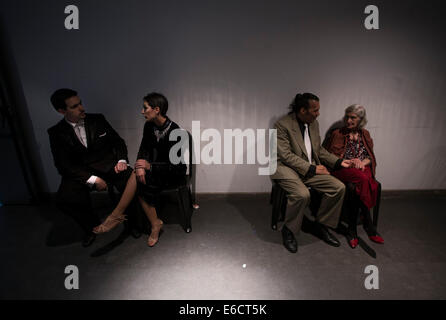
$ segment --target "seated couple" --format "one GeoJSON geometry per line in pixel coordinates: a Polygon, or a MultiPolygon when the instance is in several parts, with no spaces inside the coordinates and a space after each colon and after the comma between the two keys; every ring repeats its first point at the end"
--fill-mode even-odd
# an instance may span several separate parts
{"type": "Polygon", "coordinates": [[[355,248],[358,244],[357,226],[358,214],[362,213],[365,230],[371,240],[377,243],[384,243],[383,239],[377,232],[371,221],[370,209],[376,205],[378,185],[375,177],[376,160],[373,151],[373,142],[368,131],[364,127],[367,121],[364,107],[357,105],[352,105],[345,110],[344,127],[333,132],[327,144],[327,150],[321,144],[318,123],[315,119],[319,116],[320,106],[319,99],[316,95],[309,93],[296,95],[290,106],[291,112],[274,123],[277,131],[277,154],[278,158],[277,171],[270,177],[287,192],[287,207],[282,232],[283,243],[286,249],[294,253],[299,249],[295,236],[306,227],[303,223],[309,223],[304,217],[304,209],[310,204],[310,197],[309,186],[321,194],[321,202],[315,218],[314,227],[315,233],[328,244],[338,247],[340,243],[328,228],[337,229],[339,222],[345,194],[345,184],[354,184],[353,196],[351,201],[345,205],[348,223],[348,231],[347,236],[350,247],[355,248]]]}
{"type": "Polygon", "coordinates": [[[86,247],[92,244],[97,234],[109,231],[128,218],[125,229],[136,237],[140,236],[140,227],[136,222],[136,197],[151,224],[151,232],[147,241],[148,246],[154,246],[158,241],[164,223],[157,216],[156,207],[160,191],[182,183],[186,172],[186,165],[181,163],[176,165],[171,164],[169,160],[169,150],[178,141],[169,141],[169,132],[180,127],[167,117],[168,101],[162,94],[151,93],[144,97],[142,113],[146,121],[134,171],[128,164],[127,148],[125,142],[111,126],[102,114],[87,114],[76,91],[69,89],[58,89],[50,98],[55,109],[65,117],[48,131],[51,149],[56,167],[63,178],[57,193],[56,202],[59,209],[72,217],[84,229],[85,235],[82,245],[86,247]],[[90,191],[95,190],[101,191],[114,186],[122,193],[118,205],[102,224],[91,206],[90,191]]]}

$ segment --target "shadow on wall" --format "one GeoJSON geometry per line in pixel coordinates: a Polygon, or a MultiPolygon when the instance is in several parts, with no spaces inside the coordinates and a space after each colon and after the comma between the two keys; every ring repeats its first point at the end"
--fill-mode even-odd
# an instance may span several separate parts
{"type": "Polygon", "coordinates": [[[338,120],[332,124],[326,132],[323,141],[321,136],[322,143],[321,143],[324,148],[326,148],[331,135],[334,130],[341,128],[345,125],[344,124],[343,120],[338,120]]]}
{"type": "MultiPolygon", "coordinates": [[[[7,120],[10,130],[9,134],[6,138],[13,141],[16,153],[2,154],[3,161],[8,163],[14,160],[16,168],[11,168],[2,172],[7,175],[2,177],[2,183],[15,180],[15,184],[23,183],[22,189],[26,189],[30,199],[28,199],[25,190],[20,200],[14,199],[17,195],[11,194],[12,201],[27,204],[35,201],[46,200],[44,195],[48,188],[39,152],[39,146],[34,135],[33,126],[23,90],[22,84],[11,48],[9,37],[4,23],[2,17],[0,17],[0,53],[3,57],[0,61],[0,86],[1,90],[0,94],[1,110],[2,120],[7,120]],[[23,176],[24,182],[18,177],[20,171],[23,176]]],[[[5,190],[5,202],[12,190],[5,190]]]]}

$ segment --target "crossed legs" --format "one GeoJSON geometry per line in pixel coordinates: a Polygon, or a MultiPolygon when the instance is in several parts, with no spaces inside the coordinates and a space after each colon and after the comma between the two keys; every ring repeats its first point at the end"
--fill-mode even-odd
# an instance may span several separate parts
{"type": "MultiPolygon", "coordinates": [[[[93,231],[98,234],[107,232],[111,230],[121,223],[126,219],[125,211],[134,198],[137,190],[137,182],[135,173],[132,172],[128,180],[125,188],[119,202],[110,215],[105,220],[102,224],[94,228],[93,231]]],[[[152,225],[151,233],[148,240],[148,245],[152,246],[157,243],[163,223],[158,217],[155,207],[148,204],[142,197],[138,197],[138,199],[144,212],[152,225]]]]}

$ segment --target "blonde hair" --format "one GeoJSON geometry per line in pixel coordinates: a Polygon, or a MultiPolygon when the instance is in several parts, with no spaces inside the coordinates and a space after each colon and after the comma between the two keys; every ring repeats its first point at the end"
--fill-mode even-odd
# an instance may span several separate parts
{"type": "Polygon", "coordinates": [[[360,119],[358,126],[359,129],[363,129],[367,123],[366,112],[365,108],[361,105],[357,104],[352,104],[354,105],[351,105],[345,109],[344,122],[348,113],[353,113],[357,115],[360,119]]]}

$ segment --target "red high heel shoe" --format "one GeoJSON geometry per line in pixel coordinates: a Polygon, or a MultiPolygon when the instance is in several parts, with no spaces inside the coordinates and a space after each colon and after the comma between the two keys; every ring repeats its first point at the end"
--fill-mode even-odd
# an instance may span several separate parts
{"type": "Polygon", "coordinates": [[[357,237],[356,233],[348,232],[346,235],[348,242],[349,246],[353,249],[357,247],[359,242],[358,235],[357,237]]]}
{"type": "Polygon", "coordinates": [[[377,235],[369,236],[369,238],[370,240],[376,243],[380,244],[384,244],[384,240],[380,235],[376,234],[377,235]]]}
{"type": "Polygon", "coordinates": [[[358,238],[354,238],[350,240],[349,239],[349,244],[352,249],[356,248],[358,244],[359,243],[358,238]]]}

